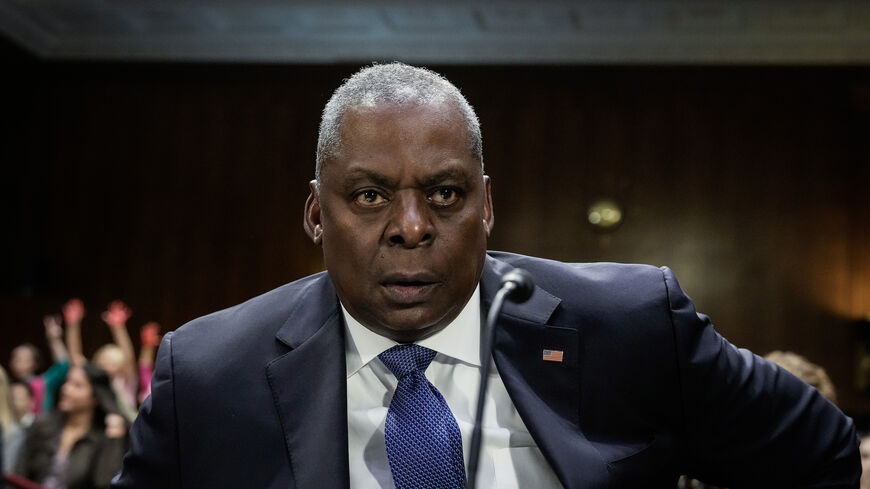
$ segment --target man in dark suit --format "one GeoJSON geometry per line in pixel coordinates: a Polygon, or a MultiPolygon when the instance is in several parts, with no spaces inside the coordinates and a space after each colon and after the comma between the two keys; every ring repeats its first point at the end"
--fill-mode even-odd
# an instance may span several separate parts
{"type": "Polygon", "coordinates": [[[488,311],[502,275],[517,266],[528,270],[538,283],[528,303],[507,305],[498,326],[487,407],[478,487],[674,487],[681,472],[728,487],[857,487],[860,466],[853,423],[819,393],[772,364],[726,342],[695,309],[669,270],[637,265],[571,264],[485,250],[494,219],[489,178],[484,174],[479,124],[473,110],[454,86],[433,72],[396,63],[365,68],[344,83],[326,105],[320,129],[315,179],[305,209],[305,230],[323,250],[327,272],[303,278],[235,307],[200,318],[167,335],[159,351],[151,393],[131,431],[131,449],[113,488],[233,488],[463,487],[480,365],[480,317],[488,311]]]}

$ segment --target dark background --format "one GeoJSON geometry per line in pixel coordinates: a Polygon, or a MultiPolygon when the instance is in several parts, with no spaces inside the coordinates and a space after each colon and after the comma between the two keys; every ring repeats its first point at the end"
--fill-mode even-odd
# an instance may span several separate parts
{"type": "MultiPolygon", "coordinates": [[[[490,247],[564,260],[640,262],[671,266],[698,306],[730,341],[762,354],[773,349],[793,349],[827,368],[839,392],[842,407],[852,414],[870,413],[870,397],[853,388],[859,331],[854,322],[870,311],[870,69],[852,67],[646,66],[432,66],[462,89],[482,120],[486,169],[493,179],[496,223],[490,247]],[[612,233],[597,232],[586,220],[587,205],[603,196],[622,204],[626,221],[612,233]]],[[[75,295],[86,302],[86,355],[110,338],[98,315],[110,300],[121,297],[134,309],[131,332],[150,319],[172,329],[197,316],[232,305],[322,268],[319,251],[304,235],[300,220],[313,168],[319,112],[331,93],[358,65],[304,66],[43,62],[6,43],[0,45],[0,153],[3,226],[0,304],[5,314],[0,352],[4,365],[13,346],[28,340],[45,349],[41,318],[75,295]]]]}

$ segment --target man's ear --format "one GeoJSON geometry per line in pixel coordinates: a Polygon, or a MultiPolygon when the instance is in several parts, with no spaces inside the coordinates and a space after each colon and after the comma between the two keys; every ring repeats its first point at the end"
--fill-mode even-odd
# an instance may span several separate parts
{"type": "Polygon", "coordinates": [[[321,244],[322,236],[321,208],[319,203],[316,180],[311,180],[309,184],[310,193],[305,204],[303,220],[303,226],[307,235],[316,244],[321,244]]]}
{"type": "Polygon", "coordinates": [[[485,229],[488,238],[494,225],[494,215],[491,191],[491,180],[488,175],[484,175],[485,193],[484,213],[483,224],[485,229]]]}

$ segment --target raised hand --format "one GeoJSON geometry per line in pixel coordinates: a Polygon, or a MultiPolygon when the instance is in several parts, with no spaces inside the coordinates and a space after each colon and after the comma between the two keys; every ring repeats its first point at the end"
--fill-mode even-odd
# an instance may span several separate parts
{"type": "Polygon", "coordinates": [[[80,323],[86,312],[83,304],[81,300],[77,298],[70,298],[64,305],[62,309],[64,320],[67,324],[80,323]]]}
{"type": "Polygon", "coordinates": [[[101,317],[106,324],[114,328],[119,328],[124,327],[132,314],[132,310],[123,302],[119,300],[116,300],[110,303],[106,311],[102,313],[101,317]]]}
{"type": "Polygon", "coordinates": [[[63,333],[63,329],[61,325],[61,320],[60,315],[47,315],[43,317],[43,322],[45,329],[45,334],[48,341],[57,340],[62,339],[63,333]]]}
{"type": "Polygon", "coordinates": [[[107,438],[121,438],[125,436],[127,427],[125,419],[120,414],[111,413],[106,415],[105,420],[105,434],[107,438]]]}
{"type": "Polygon", "coordinates": [[[160,342],[160,338],[159,331],[160,327],[158,323],[152,321],[147,323],[140,328],[140,336],[142,347],[157,347],[160,342]]]}

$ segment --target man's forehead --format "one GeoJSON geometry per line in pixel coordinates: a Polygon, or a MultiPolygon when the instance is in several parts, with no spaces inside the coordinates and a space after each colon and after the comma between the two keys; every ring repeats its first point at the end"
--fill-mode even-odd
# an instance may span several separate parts
{"type": "Polygon", "coordinates": [[[350,181],[375,180],[372,168],[384,178],[403,168],[395,163],[392,168],[379,152],[386,151],[388,155],[395,147],[394,143],[405,138],[423,140],[427,137],[434,138],[431,145],[425,144],[416,148],[432,149],[430,155],[436,155],[452,144],[442,145],[444,141],[452,140],[461,145],[462,154],[448,155],[453,150],[447,150],[444,157],[432,156],[427,162],[435,168],[430,169],[423,165],[416,168],[427,175],[417,177],[418,180],[432,181],[449,174],[458,176],[464,174],[464,179],[483,178],[482,166],[471,144],[472,139],[464,114],[455,103],[447,100],[436,103],[401,103],[381,102],[373,104],[357,104],[348,106],[340,121],[336,147],[325,156],[321,180],[331,180],[342,187],[350,181]]]}
{"type": "MultiPolygon", "coordinates": [[[[476,177],[474,170],[475,166],[469,167],[467,162],[457,159],[445,159],[436,165],[426,166],[421,165],[412,176],[414,180],[424,185],[433,184],[449,180],[464,182],[476,177]]],[[[377,167],[356,163],[352,163],[341,171],[339,177],[349,182],[371,181],[389,186],[396,185],[403,172],[407,167],[403,165],[386,163],[377,167]]]]}
{"type": "MultiPolygon", "coordinates": [[[[370,143],[379,142],[389,144],[396,142],[395,137],[400,136],[402,141],[419,140],[426,137],[449,137],[472,150],[472,139],[467,122],[462,113],[455,105],[450,103],[417,105],[383,103],[372,107],[364,106],[352,106],[340,120],[339,135],[334,156],[341,153],[345,142],[350,140],[363,141],[370,143]]],[[[363,148],[355,147],[357,151],[363,148]]]]}
{"type": "Polygon", "coordinates": [[[348,106],[340,122],[340,128],[345,128],[343,123],[350,119],[360,119],[386,117],[393,117],[399,115],[413,115],[426,114],[432,116],[436,115],[445,120],[453,119],[457,122],[461,121],[463,117],[462,113],[456,105],[447,100],[437,102],[423,103],[412,101],[403,103],[381,102],[373,104],[357,104],[348,106]]]}

